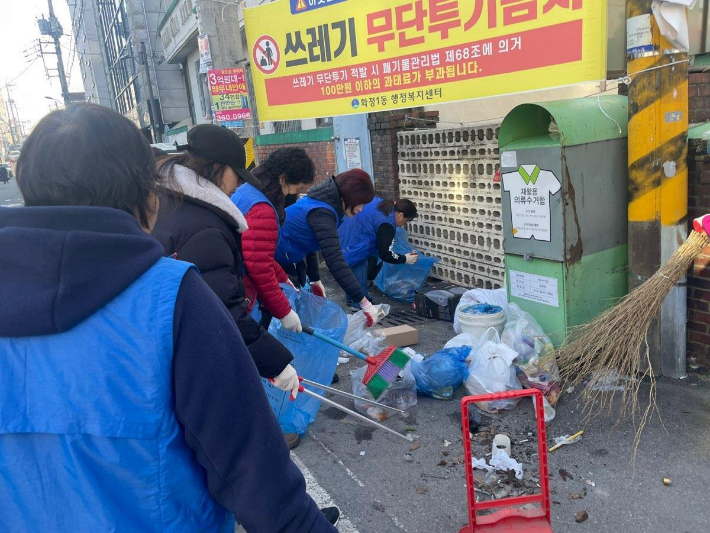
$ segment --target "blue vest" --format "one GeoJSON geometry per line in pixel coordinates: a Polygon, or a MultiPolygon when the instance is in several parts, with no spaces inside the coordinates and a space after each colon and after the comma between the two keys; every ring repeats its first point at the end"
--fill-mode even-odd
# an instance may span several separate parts
{"type": "Polygon", "coordinates": [[[325,202],[308,197],[304,197],[286,209],[286,218],[282,228],[281,237],[275,256],[276,260],[282,264],[290,264],[297,263],[304,259],[308,253],[319,251],[320,245],[315,235],[307,221],[307,217],[311,210],[319,208],[326,208],[334,214],[336,221],[336,227],[341,226],[342,220],[335,209],[325,202]]]}
{"type": "Polygon", "coordinates": [[[278,228],[278,238],[280,241],[281,235],[281,228],[279,216],[275,208],[265,195],[255,187],[250,184],[246,183],[237,188],[231,198],[232,201],[244,216],[246,216],[255,204],[266,203],[273,209],[278,228]]]}
{"type": "Polygon", "coordinates": [[[234,531],[234,518],[209,495],[205,475],[184,439],[184,430],[178,423],[174,409],[172,362],[173,350],[173,314],[180,283],[191,265],[163,257],[120,295],[68,332],[38,337],[0,338],[0,480],[0,531],[65,531],[70,532],[124,531],[219,532],[234,531]]]}
{"type": "Polygon", "coordinates": [[[355,266],[370,257],[378,255],[377,238],[377,232],[380,225],[389,224],[396,228],[394,206],[390,215],[385,215],[377,208],[384,199],[377,197],[372,201],[365,205],[359,214],[343,222],[339,230],[339,235],[344,258],[349,266],[355,266]]]}

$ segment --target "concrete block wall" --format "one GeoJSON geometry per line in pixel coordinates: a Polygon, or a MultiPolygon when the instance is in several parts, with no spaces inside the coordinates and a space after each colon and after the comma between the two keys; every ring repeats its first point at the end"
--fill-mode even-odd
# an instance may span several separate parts
{"type": "Polygon", "coordinates": [[[409,225],[410,239],[415,246],[425,252],[442,259],[434,268],[433,276],[468,287],[497,288],[502,286],[504,278],[504,260],[502,227],[501,184],[497,178],[499,167],[498,142],[498,123],[480,126],[399,133],[398,139],[400,194],[417,202],[420,217],[409,225]]]}

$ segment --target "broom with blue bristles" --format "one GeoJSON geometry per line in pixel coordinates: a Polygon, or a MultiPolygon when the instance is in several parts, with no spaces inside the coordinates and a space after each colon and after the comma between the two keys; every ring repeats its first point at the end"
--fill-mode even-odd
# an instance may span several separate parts
{"type": "Polygon", "coordinates": [[[406,365],[410,360],[411,357],[395,346],[388,347],[379,354],[375,356],[368,356],[346,345],[324,335],[307,326],[303,326],[303,332],[307,333],[315,337],[341,349],[365,361],[369,365],[367,370],[363,379],[363,383],[376,401],[383,394],[396,379],[398,374],[406,365]]]}

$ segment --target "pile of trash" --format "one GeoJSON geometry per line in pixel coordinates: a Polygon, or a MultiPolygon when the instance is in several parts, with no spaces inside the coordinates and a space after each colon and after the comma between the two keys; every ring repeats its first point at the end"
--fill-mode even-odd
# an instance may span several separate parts
{"type": "MultiPolygon", "coordinates": [[[[545,417],[548,422],[555,416],[554,407],[561,393],[554,346],[534,317],[523,311],[515,304],[507,303],[504,289],[492,290],[475,289],[465,292],[458,305],[453,329],[460,333],[445,344],[443,349],[427,357],[408,348],[404,350],[413,358],[387,392],[378,401],[403,410],[416,404],[416,396],[421,395],[443,400],[451,400],[460,386],[464,385],[470,395],[481,395],[528,388],[540,389],[545,398],[545,417]],[[463,320],[465,333],[459,320],[461,312],[479,313],[490,317],[491,326],[478,335],[476,329],[470,327],[470,321],[463,320]]],[[[368,355],[377,355],[386,348],[385,338],[366,328],[364,314],[360,312],[349,316],[344,343],[368,355]]],[[[517,407],[518,399],[476,403],[477,407],[488,413],[496,413],[517,407]]],[[[385,419],[389,413],[375,405],[356,401],[355,407],[361,412],[379,420],[385,419]]],[[[355,395],[368,398],[368,392],[361,382],[366,369],[362,368],[350,374],[355,395]]],[[[389,306],[384,305],[379,308],[382,316],[390,312],[389,306]]]]}

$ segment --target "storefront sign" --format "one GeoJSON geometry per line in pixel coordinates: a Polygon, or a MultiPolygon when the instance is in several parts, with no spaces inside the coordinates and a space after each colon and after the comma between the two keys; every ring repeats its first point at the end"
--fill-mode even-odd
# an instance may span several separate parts
{"type": "Polygon", "coordinates": [[[341,115],[436,104],[566,85],[606,78],[606,2],[582,0],[342,0],[337,2],[278,0],[244,11],[250,59],[253,66],[255,90],[261,117],[266,120],[288,120],[322,116],[325,104],[329,115],[341,115]]]}
{"type": "Polygon", "coordinates": [[[216,120],[221,123],[231,123],[246,120],[251,118],[245,74],[242,68],[208,70],[208,78],[212,100],[212,109],[216,120]]]}
{"type": "Polygon", "coordinates": [[[164,53],[167,61],[171,61],[175,55],[197,31],[198,25],[196,13],[193,4],[193,0],[178,0],[171,4],[159,26],[158,30],[162,41],[164,53]]]}

